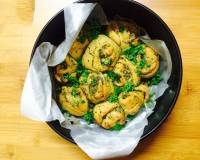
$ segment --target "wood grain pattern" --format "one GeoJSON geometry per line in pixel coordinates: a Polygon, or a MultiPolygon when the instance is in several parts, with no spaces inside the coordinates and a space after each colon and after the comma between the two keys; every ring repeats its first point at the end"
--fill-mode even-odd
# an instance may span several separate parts
{"type": "MultiPolygon", "coordinates": [[[[62,160],[89,160],[90,158],[75,145],[64,140],[55,133],[44,123],[32,121],[21,116],[19,107],[21,94],[25,77],[28,69],[28,65],[31,51],[38,32],[38,30],[33,27],[32,23],[34,7],[34,0],[0,0],[0,92],[0,160],[45,160],[43,159],[53,160],[57,159],[62,160]]],[[[136,150],[129,157],[114,159],[117,160],[170,160],[196,160],[200,159],[200,87],[200,58],[199,50],[200,51],[199,39],[200,35],[200,0],[156,0],[152,1],[146,0],[137,0],[149,7],[162,17],[162,18],[169,26],[173,32],[179,44],[182,54],[184,71],[182,88],[179,98],[173,111],[166,121],[153,135],[141,142],[136,150]]]]}

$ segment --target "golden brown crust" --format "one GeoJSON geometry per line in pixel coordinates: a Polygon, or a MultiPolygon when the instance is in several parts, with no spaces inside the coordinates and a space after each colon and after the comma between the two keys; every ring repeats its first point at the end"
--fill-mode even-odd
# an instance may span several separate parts
{"type": "Polygon", "coordinates": [[[88,110],[88,103],[87,99],[85,95],[81,89],[82,88],[78,88],[77,87],[76,92],[74,96],[72,92],[73,88],[71,87],[63,86],[61,92],[59,96],[59,101],[63,109],[67,110],[70,114],[77,116],[83,116],[88,110]]]}
{"type": "Polygon", "coordinates": [[[72,74],[72,76],[76,76],[75,72],[77,67],[77,62],[69,55],[67,55],[65,61],[63,63],[56,66],[55,74],[55,78],[61,83],[65,83],[68,81],[62,77],[64,76],[62,75],[67,74],[72,74]]]}
{"type": "Polygon", "coordinates": [[[85,67],[90,70],[98,72],[103,72],[112,69],[113,67],[116,63],[118,59],[121,52],[121,50],[116,44],[116,43],[111,40],[111,39],[104,35],[99,35],[98,38],[92,41],[87,48],[82,58],[82,62],[85,67]]]}
{"type": "Polygon", "coordinates": [[[120,45],[120,48],[124,49],[130,47],[130,46],[133,42],[136,37],[135,35],[136,27],[130,23],[123,21],[111,21],[107,28],[108,35],[119,47],[120,45]]]}
{"type": "Polygon", "coordinates": [[[149,78],[155,75],[155,74],[158,70],[159,66],[159,57],[155,51],[150,47],[149,46],[145,46],[145,53],[146,63],[145,67],[141,69],[141,73],[143,78],[149,78]]]}
{"type": "Polygon", "coordinates": [[[137,91],[133,91],[126,93],[124,92],[119,95],[119,103],[122,107],[124,110],[127,116],[128,115],[133,115],[137,113],[143,104],[144,102],[144,93],[137,91]]]}
{"type": "MultiPolygon", "coordinates": [[[[87,96],[87,97],[91,102],[95,103],[95,104],[105,100],[109,97],[111,93],[113,93],[114,88],[113,87],[112,81],[108,78],[106,74],[91,72],[90,73],[88,77],[86,83],[82,83],[81,86],[81,87],[87,96]]],[[[82,81],[82,76],[80,80],[82,81]]]]}
{"type": "Polygon", "coordinates": [[[139,111],[143,104],[149,100],[149,89],[147,85],[146,84],[142,84],[134,88],[134,91],[128,92],[129,93],[124,92],[119,95],[119,103],[122,107],[124,110],[127,116],[128,115],[134,115],[139,111]]]}
{"type": "Polygon", "coordinates": [[[140,79],[141,79],[137,72],[137,68],[136,65],[133,64],[123,56],[120,56],[120,57],[115,66],[113,70],[113,71],[119,75],[120,75],[120,80],[118,81],[114,81],[115,85],[120,86],[122,86],[126,84],[126,82],[130,81],[136,86],[140,83],[140,79]]]}
{"type": "Polygon", "coordinates": [[[94,118],[98,124],[104,128],[108,129],[113,127],[116,123],[123,125],[125,122],[125,116],[124,111],[118,103],[111,103],[107,101],[96,105],[93,110],[94,118]]]}
{"type": "Polygon", "coordinates": [[[81,30],[78,37],[77,38],[73,43],[69,51],[69,53],[75,60],[79,60],[82,56],[85,51],[85,50],[89,43],[89,40],[87,36],[86,36],[88,33],[89,26],[86,23],[81,30]]]}
{"type": "Polygon", "coordinates": [[[81,43],[77,38],[72,45],[72,47],[70,49],[69,53],[75,60],[79,60],[84,52],[89,43],[89,40],[87,39],[85,39],[85,41],[81,43]]]}

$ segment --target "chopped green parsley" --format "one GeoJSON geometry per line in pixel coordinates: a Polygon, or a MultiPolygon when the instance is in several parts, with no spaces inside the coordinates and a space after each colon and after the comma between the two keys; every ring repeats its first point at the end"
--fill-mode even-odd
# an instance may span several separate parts
{"type": "Polygon", "coordinates": [[[68,74],[64,74],[63,77],[64,78],[68,80],[71,85],[71,86],[78,87],[80,83],[79,84],[79,80],[75,77],[71,76],[73,75],[68,74]]]}
{"type": "Polygon", "coordinates": [[[129,120],[133,120],[136,116],[136,114],[134,115],[128,115],[127,118],[129,120]]]}
{"type": "Polygon", "coordinates": [[[80,77],[81,75],[82,79],[81,83],[85,83],[83,84],[87,83],[88,76],[89,74],[89,70],[86,69],[82,64],[82,60],[80,60],[82,59],[78,60],[78,63],[76,72],[80,77]]]}
{"type": "Polygon", "coordinates": [[[142,70],[147,64],[146,58],[144,56],[143,59],[140,61],[139,66],[142,70]]]}
{"type": "Polygon", "coordinates": [[[124,127],[125,126],[118,123],[117,123],[110,129],[114,131],[119,131],[124,128],[124,127]]]}
{"type": "Polygon", "coordinates": [[[138,66],[136,72],[138,76],[141,76],[142,75],[141,70],[138,66]]]}
{"type": "Polygon", "coordinates": [[[88,111],[88,112],[85,113],[84,116],[85,121],[89,124],[93,123],[94,120],[93,113],[88,111]]]}
{"type": "Polygon", "coordinates": [[[72,96],[76,97],[78,94],[77,88],[75,87],[73,87],[71,93],[72,96]]]}
{"type": "Polygon", "coordinates": [[[114,92],[108,99],[109,102],[111,103],[118,102],[118,97],[121,92],[122,92],[122,88],[120,87],[115,87],[114,92]]]}
{"type": "Polygon", "coordinates": [[[126,82],[126,83],[123,88],[122,91],[125,92],[129,92],[133,90],[134,88],[134,86],[131,81],[130,81],[126,82]]]}
{"type": "Polygon", "coordinates": [[[84,71],[85,73],[85,70],[87,70],[82,64],[82,59],[79,59],[77,62],[77,71],[76,69],[77,74],[81,75],[84,71]]]}
{"type": "Polygon", "coordinates": [[[155,85],[159,84],[162,80],[163,78],[161,76],[160,72],[158,71],[154,76],[147,81],[148,86],[155,85]]]}
{"type": "Polygon", "coordinates": [[[97,84],[97,78],[95,76],[92,80],[92,83],[91,81],[92,86],[96,86],[97,84]]]}
{"type": "Polygon", "coordinates": [[[82,80],[81,83],[86,84],[87,82],[88,77],[89,75],[89,71],[88,70],[84,70],[84,71],[81,76],[82,76],[82,80]]]}
{"type": "Polygon", "coordinates": [[[120,75],[112,71],[108,71],[107,73],[108,77],[114,81],[118,81],[116,82],[120,81],[120,77],[122,77],[120,75]]]}
{"type": "Polygon", "coordinates": [[[136,46],[132,46],[128,48],[123,50],[123,53],[127,59],[134,63],[137,63],[137,56],[140,55],[144,55],[144,46],[141,44],[140,44],[136,46]]]}
{"type": "Polygon", "coordinates": [[[121,92],[129,92],[133,90],[134,88],[134,84],[133,86],[132,82],[128,81],[123,87],[115,87],[114,92],[108,99],[109,102],[113,103],[118,102],[118,97],[121,92]]]}
{"type": "Polygon", "coordinates": [[[112,94],[108,99],[109,102],[112,103],[113,103],[118,101],[118,95],[114,94],[112,94]]]}

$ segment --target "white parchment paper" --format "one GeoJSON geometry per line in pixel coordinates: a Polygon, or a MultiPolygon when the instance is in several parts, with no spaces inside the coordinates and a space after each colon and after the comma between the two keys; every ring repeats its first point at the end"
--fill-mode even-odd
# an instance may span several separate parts
{"type": "Polygon", "coordinates": [[[100,7],[95,4],[72,4],[64,9],[65,19],[65,23],[66,37],[65,41],[56,48],[56,47],[47,42],[43,43],[37,48],[32,60],[25,82],[21,100],[21,110],[22,114],[32,119],[42,121],[50,121],[58,119],[63,127],[70,128],[72,137],[82,150],[88,154],[93,159],[102,159],[123,156],[130,154],[137,145],[144,131],[144,127],[148,124],[147,117],[152,113],[156,103],[156,99],[162,95],[168,86],[167,82],[171,73],[171,58],[168,50],[164,42],[159,40],[153,40],[143,37],[143,41],[157,50],[161,58],[160,71],[164,79],[159,85],[150,87],[150,93],[154,96],[151,96],[151,100],[144,106],[133,120],[128,122],[125,128],[120,131],[111,131],[105,130],[94,124],[89,125],[83,120],[72,117],[63,116],[54,100],[52,98],[52,88],[48,70],[48,66],[54,66],[63,61],[70,48],[72,43],[78,34],[84,23],[87,19],[89,15],[95,17],[100,20],[101,23],[107,23],[106,17],[100,7]],[[76,121],[76,125],[70,125],[69,120],[76,121]],[[78,16],[74,13],[79,13],[78,16]]]}
{"type": "Polygon", "coordinates": [[[34,120],[43,121],[51,121],[57,119],[61,122],[65,121],[64,117],[60,111],[54,99],[51,98],[52,94],[52,90],[51,89],[52,87],[47,64],[48,62],[48,57],[54,52],[55,48],[54,46],[49,43],[42,43],[36,50],[36,51],[32,59],[28,72],[25,82],[22,94],[21,101],[21,113],[26,116],[34,120]]]}

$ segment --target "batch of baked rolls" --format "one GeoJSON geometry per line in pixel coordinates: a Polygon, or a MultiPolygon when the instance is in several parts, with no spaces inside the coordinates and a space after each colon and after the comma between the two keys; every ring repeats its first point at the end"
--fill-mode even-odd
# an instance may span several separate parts
{"type": "Polygon", "coordinates": [[[136,115],[149,99],[149,87],[147,83],[148,80],[153,78],[159,68],[159,56],[154,49],[141,42],[138,38],[137,28],[132,23],[124,21],[111,21],[108,26],[102,26],[97,23],[85,25],[77,38],[74,42],[64,62],[55,67],[55,79],[60,83],[60,91],[57,96],[61,110],[68,113],[73,116],[81,117],[89,123],[95,123],[106,129],[112,129],[118,126],[125,126],[128,117],[136,115]]]}

